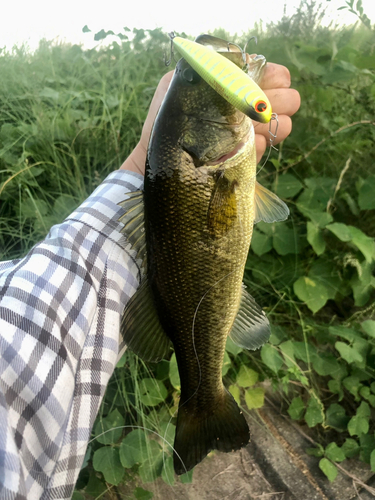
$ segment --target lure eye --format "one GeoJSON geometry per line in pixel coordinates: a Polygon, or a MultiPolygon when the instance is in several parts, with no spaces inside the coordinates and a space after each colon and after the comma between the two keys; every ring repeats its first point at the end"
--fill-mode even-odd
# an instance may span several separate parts
{"type": "Polygon", "coordinates": [[[266,111],[267,107],[267,103],[263,101],[258,101],[255,106],[255,110],[259,113],[262,113],[266,111]]]}

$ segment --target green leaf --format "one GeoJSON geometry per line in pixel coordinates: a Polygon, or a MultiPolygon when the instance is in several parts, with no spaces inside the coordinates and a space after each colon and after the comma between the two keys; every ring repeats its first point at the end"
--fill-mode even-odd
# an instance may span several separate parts
{"type": "Polygon", "coordinates": [[[331,379],[328,383],[328,387],[331,392],[339,395],[339,401],[343,400],[344,394],[341,384],[339,380],[335,380],[331,379]]]}
{"type": "MultiPolygon", "coordinates": [[[[159,432],[161,437],[163,440],[162,445],[164,449],[168,449],[173,452],[172,448],[174,442],[176,427],[174,424],[170,423],[170,420],[167,421],[162,421],[160,424],[160,428],[159,432]]],[[[158,411],[156,418],[162,418],[162,416],[158,411]]],[[[168,417],[169,419],[169,414],[168,417]]]]}
{"type": "Polygon", "coordinates": [[[350,438],[347,438],[341,448],[347,458],[352,458],[359,453],[360,448],[358,443],[354,440],[350,438]]]}
{"type": "Polygon", "coordinates": [[[264,364],[270,369],[276,373],[282,367],[283,363],[283,359],[276,348],[270,344],[264,344],[261,349],[261,357],[264,364]]]}
{"type": "Polygon", "coordinates": [[[283,340],[288,338],[288,336],[284,329],[280,326],[276,325],[271,325],[271,335],[269,341],[271,344],[276,345],[280,344],[283,340]]]}
{"type": "Polygon", "coordinates": [[[365,305],[369,299],[373,290],[374,286],[373,278],[372,273],[373,265],[365,261],[360,264],[360,269],[357,270],[359,274],[353,278],[350,282],[352,288],[356,306],[361,307],[365,305]]]}
{"type": "Polygon", "coordinates": [[[245,401],[248,408],[249,410],[263,407],[264,403],[264,389],[261,387],[256,387],[258,388],[249,389],[245,391],[245,401]]]}
{"type": "Polygon", "coordinates": [[[302,418],[303,413],[305,409],[305,406],[303,400],[299,396],[294,398],[293,399],[287,411],[292,419],[294,420],[298,420],[302,418]]]}
{"type": "Polygon", "coordinates": [[[375,472],[375,451],[374,449],[371,453],[370,458],[370,463],[371,471],[374,472],[375,472]]]}
{"type": "Polygon", "coordinates": [[[309,400],[306,411],[305,416],[305,420],[307,424],[310,428],[315,426],[319,423],[324,423],[324,415],[323,406],[319,400],[313,395],[309,400]]]}
{"type": "Polygon", "coordinates": [[[303,187],[303,185],[294,175],[288,173],[279,176],[275,182],[273,186],[273,190],[282,198],[291,198],[298,194],[303,187]]]}
{"type": "Polygon", "coordinates": [[[352,417],[348,424],[348,431],[351,436],[355,435],[360,436],[363,434],[367,434],[369,430],[369,420],[371,412],[369,405],[366,402],[362,401],[361,405],[357,409],[356,416],[352,417]]]}
{"type": "Polygon", "coordinates": [[[366,320],[360,324],[362,328],[370,337],[375,338],[375,321],[370,319],[368,320],[366,320]]]}
{"type": "Polygon", "coordinates": [[[250,368],[246,367],[245,365],[241,365],[239,372],[236,378],[236,380],[237,384],[241,387],[247,388],[253,385],[258,381],[259,375],[258,373],[250,368]]]}
{"type": "Polygon", "coordinates": [[[273,237],[273,246],[276,251],[279,255],[295,254],[299,253],[299,238],[298,234],[295,230],[290,228],[284,224],[280,224],[276,225],[273,237]]]}
{"type": "Polygon", "coordinates": [[[112,444],[116,443],[121,437],[125,420],[117,409],[112,412],[106,417],[99,419],[96,424],[94,429],[94,433],[98,442],[105,445],[112,444]]]}
{"type": "Polygon", "coordinates": [[[145,490],[144,489],[140,487],[136,487],[134,491],[133,490],[133,494],[136,500],[150,500],[152,499],[154,495],[153,492],[145,490]]]}
{"type": "Polygon", "coordinates": [[[95,471],[93,471],[90,475],[89,480],[85,488],[85,493],[95,498],[99,497],[108,489],[106,485],[103,480],[96,475],[95,471]]]}
{"type": "Polygon", "coordinates": [[[164,482],[170,486],[173,486],[175,482],[174,468],[173,463],[173,457],[170,456],[165,459],[162,471],[161,476],[164,482]]]}
{"type": "Polygon", "coordinates": [[[306,363],[312,362],[317,356],[317,351],[315,347],[311,344],[304,342],[299,342],[293,341],[293,348],[296,359],[300,359],[306,363]]]}
{"type": "Polygon", "coordinates": [[[346,458],[345,454],[343,450],[339,448],[335,442],[331,442],[326,448],[325,451],[326,457],[330,460],[334,462],[341,462],[345,460],[346,458]]]}
{"type": "Polygon", "coordinates": [[[72,500],[85,500],[85,498],[80,492],[76,491],[74,491],[72,496],[71,499],[72,500]]]}
{"type": "Polygon", "coordinates": [[[331,482],[332,482],[336,479],[338,472],[337,467],[333,464],[327,459],[326,458],[322,458],[319,462],[319,467],[323,472],[329,480],[331,482]]]}
{"type": "Polygon", "coordinates": [[[364,256],[367,262],[371,263],[375,256],[375,244],[374,239],[368,236],[359,229],[353,226],[347,226],[349,227],[352,238],[351,242],[359,249],[364,256]]]}
{"type": "Polygon", "coordinates": [[[306,276],[302,276],[294,283],[293,288],[295,293],[299,299],[306,303],[307,307],[314,313],[321,309],[326,303],[329,297],[326,287],[320,283],[306,276]]]}
{"type": "Polygon", "coordinates": [[[374,434],[366,434],[366,433],[359,436],[360,448],[360,459],[366,463],[370,463],[371,455],[372,452],[375,448],[375,438],[374,434]]]}
{"type": "Polygon", "coordinates": [[[235,356],[237,356],[240,352],[244,351],[242,350],[244,349],[238,346],[233,342],[229,336],[227,337],[226,346],[226,351],[235,356]]]}
{"type": "Polygon", "coordinates": [[[330,230],[340,241],[347,242],[352,240],[352,234],[349,227],[346,225],[342,223],[333,223],[326,226],[326,229],[330,230]]]}
{"type": "Polygon", "coordinates": [[[361,210],[368,210],[375,209],[375,199],[374,195],[375,189],[375,176],[369,176],[362,184],[359,190],[358,203],[361,210]]]}
{"type": "Polygon", "coordinates": [[[165,400],[168,395],[168,392],[163,382],[159,380],[150,378],[145,378],[140,381],[139,385],[140,399],[143,404],[147,406],[156,406],[165,400]]]}
{"type": "Polygon", "coordinates": [[[335,336],[339,336],[349,341],[350,342],[354,342],[356,339],[361,337],[360,333],[353,329],[348,327],[340,326],[330,326],[329,328],[329,332],[330,334],[335,336]]]}
{"type": "Polygon", "coordinates": [[[148,451],[148,457],[140,466],[138,470],[139,475],[143,483],[149,483],[155,481],[156,478],[160,476],[162,471],[163,465],[163,452],[161,446],[155,441],[150,439],[147,453],[148,451]]]}
{"type": "Polygon", "coordinates": [[[181,475],[180,478],[181,482],[184,484],[188,484],[192,483],[193,479],[193,470],[190,470],[190,471],[186,473],[181,475]]]}
{"type": "Polygon", "coordinates": [[[307,222],[307,239],[310,244],[315,252],[318,256],[324,253],[326,248],[326,244],[321,231],[317,225],[311,222],[307,222]]]}
{"type": "Polygon", "coordinates": [[[335,342],[335,347],[339,352],[342,358],[350,364],[355,362],[359,363],[363,361],[363,357],[352,347],[343,342],[335,342]]]}
{"type": "Polygon", "coordinates": [[[222,370],[222,376],[224,377],[232,365],[231,360],[227,352],[225,352],[224,355],[222,370]]]}
{"type": "Polygon", "coordinates": [[[356,397],[361,386],[359,378],[355,376],[352,375],[343,379],[343,384],[346,389],[352,394],[356,397]]]}
{"type": "Polygon", "coordinates": [[[125,472],[120,460],[119,453],[119,449],[106,446],[100,448],[96,450],[93,456],[93,466],[96,471],[102,472],[106,481],[107,482],[114,485],[118,485],[121,481],[123,477],[125,472]]]}
{"type": "Polygon", "coordinates": [[[369,424],[367,419],[356,415],[352,417],[348,424],[348,431],[351,436],[360,436],[363,434],[367,434],[369,430],[369,424]]]}
{"type": "Polygon", "coordinates": [[[228,389],[231,394],[239,406],[241,404],[240,395],[240,389],[237,385],[231,384],[228,389]]]}
{"type": "Polygon", "coordinates": [[[176,357],[175,353],[173,353],[170,360],[169,376],[172,386],[179,391],[181,390],[181,386],[176,357]]]}
{"type": "Polygon", "coordinates": [[[313,357],[312,365],[314,369],[319,375],[324,376],[330,375],[331,377],[335,378],[335,375],[339,375],[341,370],[340,365],[335,356],[326,352],[322,352],[318,355],[313,357]]]}
{"type": "Polygon", "coordinates": [[[340,405],[336,403],[332,403],[329,407],[326,412],[326,425],[327,425],[341,432],[342,431],[346,430],[348,422],[350,418],[346,414],[345,409],[340,405]]]}
{"type": "Polygon", "coordinates": [[[294,356],[294,352],[293,341],[292,343],[291,339],[280,344],[279,347],[283,354],[285,364],[290,368],[290,367],[294,367],[296,366],[296,362],[294,356]]]}
{"type": "Polygon", "coordinates": [[[251,248],[256,255],[260,256],[268,252],[272,249],[273,245],[272,244],[272,237],[266,235],[255,229],[254,229],[251,242],[251,248]]]}
{"type": "Polygon", "coordinates": [[[130,468],[137,463],[142,463],[148,458],[147,445],[147,439],[146,435],[144,431],[140,429],[135,429],[126,436],[121,443],[120,448],[120,459],[123,467],[130,468]]]}
{"type": "Polygon", "coordinates": [[[324,449],[319,443],[317,448],[306,448],[306,453],[310,456],[314,456],[318,458],[323,457],[324,455],[324,449]]]}

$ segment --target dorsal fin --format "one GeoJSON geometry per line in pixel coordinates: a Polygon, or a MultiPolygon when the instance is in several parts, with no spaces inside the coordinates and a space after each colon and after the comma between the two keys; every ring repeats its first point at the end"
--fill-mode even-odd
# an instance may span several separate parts
{"type": "Polygon", "coordinates": [[[229,336],[235,344],[245,349],[254,350],[259,348],[270,339],[270,327],[269,322],[265,314],[259,305],[255,301],[253,297],[246,291],[245,285],[243,285],[239,310],[236,317],[229,336]]]}
{"type": "Polygon", "coordinates": [[[265,222],[269,223],[286,220],[289,215],[289,209],[285,203],[275,194],[270,191],[257,182],[256,181],[255,190],[255,203],[254,224],[262,220],[265,222]]]}

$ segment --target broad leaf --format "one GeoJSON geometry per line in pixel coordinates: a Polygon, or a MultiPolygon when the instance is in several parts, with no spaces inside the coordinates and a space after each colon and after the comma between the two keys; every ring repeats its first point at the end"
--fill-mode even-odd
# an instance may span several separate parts
{"type": "Polygon", "coordinates": [[[236,378],[236,380],[237,384],[241,387],[247,388],[255,384],[258,380],[259,374],[255,371],[250,368],[246,367],[245,365],[241,365],[239,372],[236,378]]]}
{"type": "Polygon", "coordinates": [[[282,366],[284,362],[281,356],[276,347],[275,347],[270,344],[265,344],[261,349],[261,356],[262,360],[266,366],[276,373],[282,366]]]}
{"type": "Polygon", "coordinates": [[[248,408],[249,409],[255,409],[263,407],[264,403],[264,389],[261,387],[257,387],[255,388],[249,389],[245,391],[245,401],[248,408]]]}
{"type": "Polygon", "coordinates": [[[329,294],[326,287],[317,281],[310,278],[306,276],[301,277],[294,283],[293,288],[295,293],[299,299],[306,303],[307,307],[314,313],[321,309],[326,303],[329,297],[329,294]]]}
{"type": "Polygon", "coordinates": [[[119,449],[106,446],[100,448],[96,450],[93,456],[93,466],[96,471],[102,472],[106,481],[107,482],[114,485],[118,485],[121,481],[124,475],[125,470],[121,463],[119,455],[119,449]]]}
{"type": "Polygon", "coordinates": [[[320,423],[324,422],[324,411],[322,403],[313,395],[309,400],[306,411],[305,416],[305,421],[309,427],[313,427],[320,423]]]}
{"type": "Polygon", "coordinates": [[[294,397],[287,411],[292,419],[294,420],[298,420],[302,418],[303,413],[305,409],[305,405],[301,397],[294,397]]]}
{"type": "Polygon", "coordinates": [[[319,467],[327,477],[328,478],[330,482],[332,482],[336,479],[338,472],[337,467],[331,462],[326,458],[322,458],[319,463],[319,467]]]}
{"type": "Polygon", "coordinates": [[[168,394],[168,392],[163,382],[159,380],[150,378],[144,378],[139,382],[140,399],[143,404],[147,406],[156,406],[165,400],[168,394]]]}

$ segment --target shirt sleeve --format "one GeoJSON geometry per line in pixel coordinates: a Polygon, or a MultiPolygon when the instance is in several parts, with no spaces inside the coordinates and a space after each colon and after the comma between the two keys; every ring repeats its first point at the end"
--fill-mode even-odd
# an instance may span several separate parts
{"type": "Polygon", "coordinates": [[[0,263],[0,497],[10,499],[67,499],[71,497],[84,458],[92,427],[110,377],[119,358],[125,349],[120,336],[120,319],[126,303],[138,287],[140,270],[129,244],[120,231],[123,225],[117,221],[124,210],[117,204],[126,197],[125,193],[142,188],[143,176],[120,169],[110,174],[88,199],[61,224],[52,227],[45,240],[39,243],[22,259],[0,263]]]}

